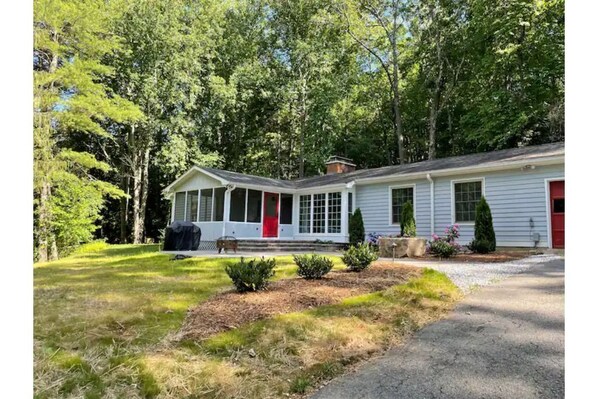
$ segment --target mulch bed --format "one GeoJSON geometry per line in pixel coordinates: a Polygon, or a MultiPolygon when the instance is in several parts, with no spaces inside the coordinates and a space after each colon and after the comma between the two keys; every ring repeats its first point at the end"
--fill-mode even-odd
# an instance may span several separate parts
{"type": "Polygon", "coordinates": [[[299,311],[319,306],[337,303],[348,297],[382,290],[402,283],[421,274],[420,268],[388,262],[378,262],[363,272],[333,271],[320,280],[307,280],[300,278],[283,279],[270,284],[267,290],[240,294],[235,291],[229,291],[216,295],[189,311],[177,338],[184,339],[202,340],[220,332],[236,328],[244,324],[268,318],[279,314],[299,311]]]}

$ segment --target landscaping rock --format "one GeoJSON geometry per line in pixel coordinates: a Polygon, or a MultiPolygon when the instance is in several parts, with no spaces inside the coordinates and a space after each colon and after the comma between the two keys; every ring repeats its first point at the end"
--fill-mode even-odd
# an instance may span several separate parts
{"type": "Polygon", "coordinates": [[[415,237],[400,237],[396,238],[390,237],[380,237],[378,241],[379,247],[379,253],[380,257],[393,257],[393,244],[396,244],[395,251],[395,258],[408,257],[420,257],[425,255],[426,243],[426,239],[415,237]]]}

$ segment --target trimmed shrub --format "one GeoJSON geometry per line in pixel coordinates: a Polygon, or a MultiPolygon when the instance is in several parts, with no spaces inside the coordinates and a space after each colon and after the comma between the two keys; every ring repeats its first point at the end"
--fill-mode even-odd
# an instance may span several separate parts
{"type": "Polygon", "coordinates": [[[458,251],[458,247],[457,247],[451,243],[441,239],[433,241],[429,244],[429,251],[431,254],[439,256],[442,259],[446,259],[456,255],[458,251]]]}
{"type": "Polygon", "coordinates": [[[276,262],[274,258],[266,259],[262,257],[261,259],[253,259],[246,263],[243,257],[240,262],[228,265],[224,269],[233,282],[238,292],[256,291],[263,289],[267,286],[269,279],[273,277],[275,273],[274,268],[276,266],[276,262]]]}
{"type": "Polygon", "coordinates": [[[320,279],[329,272],[333,267],[333,262],[328,258],[314,254],[312,255],[294,255],[293,260],[298,267],[297,274],[306,279],[320,279]]]}
{"type": "MultiPolygon", "coordinates": [[[[474,234],[474,239],[475,245],[471,245],[470,247],[474,252],[478,252],[475,248],[483,250],[487,247],[489,252],[494,252],[496,248],[496,241],[492,218],[491,210],[485,198],[483,196],[476,207],[474,234]],[[487,246],[484,242],[487,242],[487,246]]],[[[486,252],[479,252],[482,253],[488,253],[486,252]]]]}
{"type": "Polygon", "coordinates": [[[407,201],[403,206],[401,210],[400,219],[401,232],[401,236],[406,237],[416,237],[416,223],[415,223],[413,207],[410,201],[407,201]]]}
{"type": "Polygon", "coordinates": [[[358,272],[363,270],[369,267],[373,261],[378,260],[378,254],[369,244],[362,243],[355,246],[351,246],[348,250],[343,253],[342,260],[349,270],[358,272]]]}
{"type": "Polygon", "coordinates": [[[356,245],[364,241],[365,233],[364,225],[362,216],[361,212],[358,207],[351,216],[349,220],[349,240],[352,245],[356,245]]]}
{"type": "Polygon", "coordinates": [[[474,239],[468,246],[469,249],[475,253],[484,254],[491,252],[491,249],[492,245],[489,241],[485,240],[476,240],[474,239]]]}

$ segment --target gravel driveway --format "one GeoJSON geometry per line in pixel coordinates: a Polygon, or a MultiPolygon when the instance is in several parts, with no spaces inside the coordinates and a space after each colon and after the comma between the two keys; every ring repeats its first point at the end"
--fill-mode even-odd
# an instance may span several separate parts
{"type": "Polygon", "coordinates": [[[537,265],[563,258],[561,256],[547,254],[549,255],[535,255],[525,258],[513,261],[498,263],[464,263],[452,261],[421,260],[405,259],[397,260],[397,262],[419,267],[426,267],[434,269],[444,273],[464,292],[468,293],[477,286],[484,286],[502,280],[508,276],[520,273],[525,272],[537,265]]]}

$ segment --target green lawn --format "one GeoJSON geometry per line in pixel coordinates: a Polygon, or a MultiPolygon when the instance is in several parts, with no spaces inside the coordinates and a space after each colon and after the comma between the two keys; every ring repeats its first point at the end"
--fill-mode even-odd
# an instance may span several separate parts
{"type": "MultiPolygon", "coordinates": [[[[94,244],[67,258],[52,263],[36,264],[34,269],[35,301],[35,395],[40,398],[51,397],[148,397],[246,397],[253,398],[280,397],[293,392],[302,393],[319,381],[340,373],[345,366],[398,341],[402,336],[443,315],[458,297],[458,290],[441,274],[428,270],[422,277],[407,284],[382,292],[349,299],[341,304],[280,316],[217,335],[206,342],[173,342],[170,338],[180,327],[188,308],[222,290],[232,288],[223,266],[236,260],[198,258],[174,261],[158,252],[157,246],[109,246],[94,244]]],[[[292,277],[296,270],[291,257],[277,257],[277,278],[292,277]]],[[[340,259],[334,258],[336,268],[341,267],[340,259]]]]}

